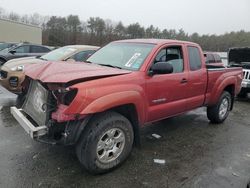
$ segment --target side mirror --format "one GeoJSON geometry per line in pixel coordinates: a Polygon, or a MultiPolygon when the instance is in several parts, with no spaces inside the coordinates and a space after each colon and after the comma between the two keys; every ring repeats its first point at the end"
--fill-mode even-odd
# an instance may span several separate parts
{"type": "Polygon", "coordinates": [[[153,65],[151,68],[150,74],[152,75],[157,74],[168,74],[173,73],[173,66],[170,64],[166,62],[158,62],[154,64],[153,65]]]}
{"type": "Polygon", "coordinates": [[[10,50],[9,53],[14,54],[16,53],[16,50],[10,50]]]}

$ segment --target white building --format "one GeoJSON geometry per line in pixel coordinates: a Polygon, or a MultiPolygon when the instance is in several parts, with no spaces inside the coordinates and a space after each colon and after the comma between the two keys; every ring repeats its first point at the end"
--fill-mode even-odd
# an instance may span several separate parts
{"type": "Polygon", "coordinates": [[[42,30],[40,27],[23,23],[18,22],[4,19],[0,18],[0,42],[28,42],[37,44],[41,44],[42,42],[42,30]]]}

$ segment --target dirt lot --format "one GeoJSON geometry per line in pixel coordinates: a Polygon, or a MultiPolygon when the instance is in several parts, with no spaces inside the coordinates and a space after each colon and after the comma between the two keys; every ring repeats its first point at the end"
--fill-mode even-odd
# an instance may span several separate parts
{"type": "Polygon", "coordinates": [[[224,124],[218,125],[214,125],[209,123],[206,117],[205,109],[199,109],[175,118],[168,119],[142,129],[142,145],[141,149],[135,148],[127,161],[118,169],[108,174],[97,176],[89,175],[79,164],[72,147],[52,146],[38,143],[30,139],[24,131],[11,116],[8,108],[1,108],[0,115],[0,187],[73,187],[140,187],[168,187],[172,188],[185,187],[202,187],[221,188],[225,187],[246,188],[246,184],[250,179],[250,98],[236,102],[234,110],[224,124]],[[153,159],[162,159],[166,160],[165,165],[153,163],[153,159]],[[156,133],[162,136],[160,139],[152,138],[151,133],[156,133]]]}

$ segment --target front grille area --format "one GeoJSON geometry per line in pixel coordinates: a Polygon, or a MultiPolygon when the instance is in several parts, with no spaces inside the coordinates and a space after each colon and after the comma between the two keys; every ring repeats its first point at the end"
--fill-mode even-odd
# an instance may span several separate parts
{"type": "Polygon", "coordinates": [[[8,72],[1,70],[0,71],[0,78],[7,78],[8,74],[8,72]]]}
{"type": "Polygon", "coordinates": [[[49,98],[49,91],[45,88],[37,81],[31,81],[28,93],[25,101],[23,105],[23,109],[25,113],[31,117],[33,121],[35,121],[38,126],[42,126],[47,124],[49,116],[48,102],[49,98]]]}
{"type": "Polygon", "coordinates": [[[243,70],[243,80],[248,81],[250,81],[250,70],[243,70]]]}
{"type": "Polygon", "coordinates": [[[18,77],[12,77],[9,79],[9,83],[11,87],[17,87],[18,85],[18,77]]]}

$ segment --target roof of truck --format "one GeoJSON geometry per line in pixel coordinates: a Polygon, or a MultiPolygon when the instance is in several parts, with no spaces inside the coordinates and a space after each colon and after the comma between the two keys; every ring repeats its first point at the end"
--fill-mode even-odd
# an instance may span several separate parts
{"type": "Polygon", "coordinates": [[[157,44],[173,43],[179,43],[184,44],[182,43],[187,44],[197,45],[197,44],[192,42],[186,41],[175,40],[167,39],[126,39],[128,40],[124,40],[114,41],[117,42],[124,42],[139,43],[157,44]]]}

